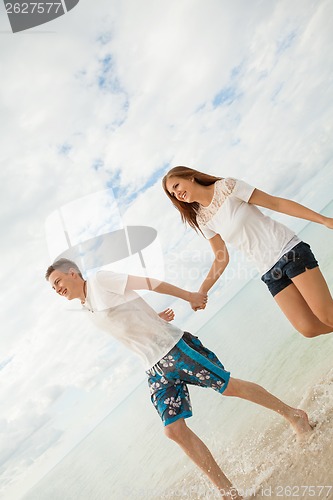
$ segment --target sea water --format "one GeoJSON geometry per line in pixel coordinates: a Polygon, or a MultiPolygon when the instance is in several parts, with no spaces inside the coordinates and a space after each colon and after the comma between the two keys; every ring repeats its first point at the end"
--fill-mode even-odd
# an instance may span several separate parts
{"type": "MultiPolygon", "coordinates": [[[[333,468],[331,464],[333,448],[333,336],[328,335],[309,340],[297,333],[280,311],[259,278],[252,280],[225,306],[197,332],[203,343],[216,352],[233,377],[249,380],[258,383],[287,403],[305,409],[315,425],[315,430],[306,443],[298,444],[288,424],[275,413],[246,401],[224,397],[213,391],[191,387],[193,417],[186,422],[208,446],[225,473],[247,498],[333,498],[333,468]]],[[[218,493],[175,444],[164,436],[159,418],[149,400],[148,388],[144,382],[83,440],[29,492],[21,497],[25,500],[62,500],[175,499],[220,498],[218,493]]],[[[329,286],[333,291],[333,232],[316,224],[308,224],[299,236],[310,243],[329,286]]],[[[332,202],[322,213],[333,216],[332,202]]]]}

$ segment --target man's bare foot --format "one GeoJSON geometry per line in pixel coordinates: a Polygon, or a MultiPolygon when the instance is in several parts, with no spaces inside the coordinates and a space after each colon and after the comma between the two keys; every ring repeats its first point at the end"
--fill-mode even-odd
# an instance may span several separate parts
{"type": "Polygon", "coordinates": [[[219,491],[221,491],[221,495],[223,500],[243,500],[243,498],[240,494],[239,496],[237,489],[233,487],[222,490],[219,491]]]}
{"type": "Polygon", "coordinates": [[[313,428],[310,423],[306,412],[300,409],[293,409],[291,413],[288,417],[288,419],[294,430],[299,440],[303,440],[307,434],[313,431],[313,428]]]}

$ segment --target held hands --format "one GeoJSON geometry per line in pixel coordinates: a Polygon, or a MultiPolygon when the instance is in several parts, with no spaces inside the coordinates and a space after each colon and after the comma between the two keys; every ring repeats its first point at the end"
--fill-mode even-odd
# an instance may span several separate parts
{"type": "Polygon", "coordinates": [[[174,319],[175,315],[174,311],[170,308],[168,308],[158,314],[160,318],[166,321],[166,322],[170,322],[174,319]]]}
{"type": "Polygon", "coordinates": [[[195,311],[202,309],[205,309],[208,299],[207,293],[195,292],[190,292],[190,296],[189,301],[191,308],[195,311]]]}

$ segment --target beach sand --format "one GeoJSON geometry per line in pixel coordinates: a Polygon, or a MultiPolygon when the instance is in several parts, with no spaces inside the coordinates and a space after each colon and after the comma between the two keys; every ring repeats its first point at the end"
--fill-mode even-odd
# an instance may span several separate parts
{"type": "MultiPolygon", "coordinates": [[[[188,419],[188,424],[208,446],[223,470],[237,488],[247,492],[247,498],[333,498],[333,469],[332,465],[333,447],[333,336],[328,335],[309,340],[297,333],[276,306],[258,277],[252,280],[197,333],[206,346],[213,349],[233,376],[258,383],[290,405],[305,409],[316,426],[307,442],[298,444],[290,426],[278,415],[257,405],[234,398],[223,397],[215,392],[194,387],[190,389],[193,406],[193,418],[188,419]]],[[[6,500],[103,500],[213,499],[221,497],[205,477],[179,449],[177,445],[165,437],[159,418],[150,402],[146,380],[81,442],[32,488],[20,497],[7,495],[6,500]]],[[[333,233],[318,225],[309,224],[300,236],[312,246],[329,286],[333,290],[333,233]]],[[[325,210],[333,214],[333,202],[325,210]]]]}
{"type": "MultiPolygon", "coordinates": [[[[288,425],[283,422],[275,423],[267,428],[261,434],[254,425],[248,435],[236,446],[229,445],[226,449],[215,449],[215,455],[222,468],[230,471],[229,476],[244,498],[269,498],[273,499],[284,498],[333,498],[333,470],[332,466],[333,444],[333,368],[310,389],[306,393],[299,405],[309,413],[311,422],[315,425],[312,433],[308,434],[303,442],[299,443],[288,425]]],[[[194,470],[180,481],[176,482],[161,495],[160,499],[216,499],[220,498],[216,489],[212,488],[204,475],[194,470]]]]}

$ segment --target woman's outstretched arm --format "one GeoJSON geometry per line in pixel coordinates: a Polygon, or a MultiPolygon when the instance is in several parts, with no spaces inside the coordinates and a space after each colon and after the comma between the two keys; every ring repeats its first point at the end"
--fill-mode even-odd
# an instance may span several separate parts
{"type": "Polygon", "coordinates": [[[229,262],[229,256],[227,248],[219,233],[212,238],[208,240],[210,244],[214,253],[215,257],[214,261],[205,279],[200,287],[199,292],[206,294],[211,288],[222,274],[227,266],[229,262]]]}
{"type": "Polygon", "coordinates": [[[294,201],[274,196],[259,190],[255,188],[248,203],[253,204],[292,216],[300,218],[321,224],[333,230],[333,218],[326,217],[294,201]]]}

